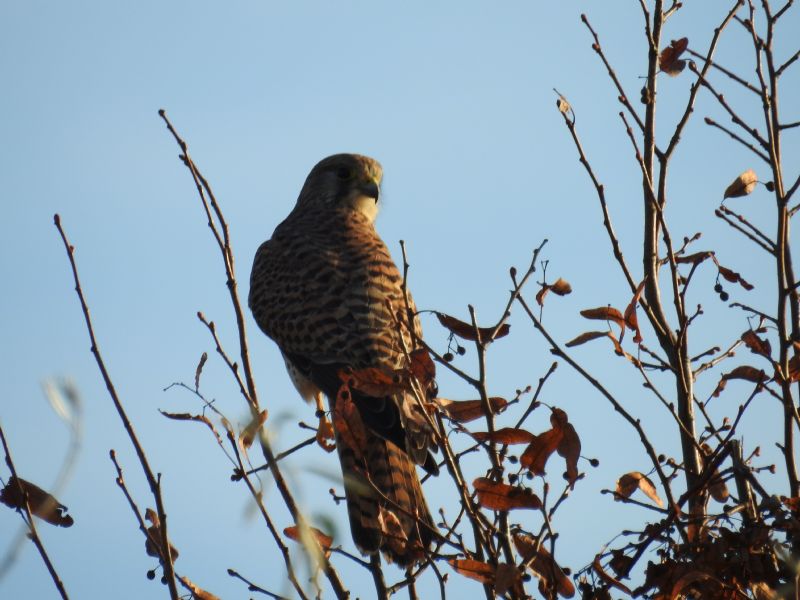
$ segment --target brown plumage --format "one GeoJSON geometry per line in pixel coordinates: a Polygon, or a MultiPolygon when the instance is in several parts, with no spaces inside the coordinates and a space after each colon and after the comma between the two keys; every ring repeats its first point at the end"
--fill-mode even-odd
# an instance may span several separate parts
{"type": "MultiPolygon", "coordinates": [[[[251,276],[249,305],[260,328],[279,345],[296,388],[306,400],[324,395],[334,402],[340,383],[338,372],[345,367],[357,370],[374,367],[390,370],[408,367],[403,343],[409,352],[415,349],[412,336],[404,330],[402,343],[393,312],[405,307],[401,275],[373,225],[377,210],[382,169],[379,163],[367,157],[341,153],[320,161],[308,176],[293,210],[256,253],[251,276]]],[[[428,449],[434,448],[430,431],[412,395],[406,391],[375,398],[352,390],[352,399],[366,431],[365,447],[353,449],[336,434],[353,540],[364,553],[381,552],[404,567],[423,559],[435,527],[424,499],[415,464],[436,473],[436,464],[428,449]]],[[[421,338],[420,322],[415,318],[412,327],[421,338]]]]}

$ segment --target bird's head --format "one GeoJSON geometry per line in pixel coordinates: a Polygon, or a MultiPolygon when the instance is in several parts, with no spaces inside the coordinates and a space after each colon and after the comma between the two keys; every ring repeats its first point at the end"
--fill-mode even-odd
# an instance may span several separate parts
{"type": "Polygon", "coordinates": [[[382,173],[382,167],[375,159],[355,154],[336,154],[321,160],[310,172],[301,191],[297,204],[305,210],[310,207],[329,209],[348,209],[363,213],[369,221],[373,222],[378,212],[378,203],[382,173]]]}

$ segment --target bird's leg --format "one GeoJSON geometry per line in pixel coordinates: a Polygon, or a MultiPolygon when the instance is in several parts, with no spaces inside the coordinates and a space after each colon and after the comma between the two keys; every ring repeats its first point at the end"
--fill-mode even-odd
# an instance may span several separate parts
{"type": "Polygon", "coordinates": [[[334,435],[333,428],[325,413],[325,409],[322,391],[317,391],[314,396],[317,410],[316,414],[319,420],[319,423],[316,436],[317,443],[328,452],[334,451],[335,444],[328,440],[334,440],[334,435]]]}

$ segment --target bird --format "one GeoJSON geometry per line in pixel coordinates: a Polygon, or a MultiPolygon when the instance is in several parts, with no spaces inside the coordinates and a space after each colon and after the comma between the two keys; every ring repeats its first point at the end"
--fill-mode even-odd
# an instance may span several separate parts
{"type": "MultiPolygon", "coordinates": [[[[351,385],[342,396],[343,374],[374,368],[389,374],[409,369],[409,357],[419,349],[422,331],[412,296],[404,290],[404,279],[374,225],[380,206],[383,169],[379,162],[366,156],[348,153],[329,156],[316,164],[306,178],[293,209],[256,252],[251,273],[248,304],[260,329],[279,346],[290,378],[305,401],[316,400],[321,432],[328,426],[322,397],[327,397],[333,416],[333,434],[342,472],[351,533],[356,546],[365,556],[380,553],[389,561],[406,568],[425,560],[437,529],[427,506],[416,466],[436,475],[439,467],[431,453],[437,450],[432,427],[418,399],[408,387],[360,391],[351,385]],[[335,413],[340,396],[353,411],[335,413]],[[406,326],[398,325],[398,314],[409,315],[406,326]]],[[[436,395],[434,380],[423,391],[426,402],[436,395]]]]}

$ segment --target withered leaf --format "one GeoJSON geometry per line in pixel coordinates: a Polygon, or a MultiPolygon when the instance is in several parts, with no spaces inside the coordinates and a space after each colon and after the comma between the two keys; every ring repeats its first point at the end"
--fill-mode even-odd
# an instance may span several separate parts
{"type": "MultiPolygon", "coordinates": [[[[485,413],[482,400],[473,400],[457,401],[441,398],[436,398],[435,401],[450,419],[463,423],[469,422],[485,416],[485,413]]],[[[490,397],[489,402],[493,415],[501,412],[508,404],[507,400],[501,397],[490,397]]]]}
{"type": "MultiPolygon", "coordinates": [[[[645,278],[638,286],[631,301],[626,308],[624,312],[624,320],[626,325],[635,332],[633,340],[637,345],[643,341],[639,327],[636,309],[645,286],[646,280],[645,278]]],[[[622,341],[622,335],[619,340],[622,341]]]]}
{"type": "Polygon", "coordinates": [[[609,563],[610,567],[618,577],[628,573],[633,564],[635,564],[632,556],[625,555],[624,551],[619,549],[615,549],[611,551],[612,557],[609,563]]]}
{"type": "MultiPolygon", "coordinates": [[[[315,527],[308,526],[308,531],[313,537],[319,545],[323,552],[328,555],[333,543],[333,538],[327,535],[315,527]]],[[[293,525],[284,529],[283,532],[285,536],[294,541],[303,545],[307,545],[303,538],[302,531],[297,525],[293,525]]]]}
{"type": "Polygon", "coordinates": [[[797,344],[798,343],[794,342],[796,354],[791,358],[788,363],[789,377],[789,381],[794,382],[800,381],[800,353],[798,353],[797,344]]]}
{"type": "Polygon", "coordinates": [[[717,386],[712,395],[717,398],[725,388],[728,380],[733,379],[741,379],[757,383],[763,383],[768,382],[769,378],[764,371],[747,365],[743,365],[735,368],[728,373],[723,374],[717,386]]]}
{"type": "MultiPolygon", "coordinates": [[[[151,526],[147,528],[148,536],[145,542],[146,553],[150,556],[157,558],[161,561],[161,551],[163,547],[162,535],[159,516],[157,512],[150,508],[146,508],[145,515],[146,520],[150,522],[151,526]]],[[[179,553],[170,541],[169,545],[171,558],[173,562],[178,559],[179,553]]]]}
{"type": "Polygon", "coordinates": [[[663,50],[659,56],[659,67],[661,71],[671,76],[676,76],[682,72],[686,65],[686,61],[679,58],[688,47],[688,38],[685,37],[678,40],[673,40],[670,45],[663,50]]]}
{"type": "Polygon", "coordinates": [[[520,457],[520,463],[536,475],[544,475],[546,463],[550,456],[558,447],[563,437],[563,430],[554,428],[546,431],[536,437],[529,445],[520,457]]]}
{"type": "Polygon", "coordinates": [[[740,197],[748,195],[755,189],[758,179],[756,174],[753,169],[748,169],[737,177],[726,189],[724,193],[724,199],[735,197],[740,197]]]}
{"type": "Polygon", "coordinates": [[[203,352],[196,368],[194,383],[195,381],[195,390],[199,390],[200,377],[202,373],[203,368],[207,360],[208,356],[206,352],[203,352]]]}
{"type": "Polygon", "coordinates": [[[589,331],[581,334],[572,340],[565,344],[566,347],[574,347],[585,343],[589,341],[603,337],[608,337],[608,331],[589,331]]]}
{"type": "Polygon", "coordinates": [[[564,296],[570,294],[572,291],[571,285],[565,280],[559,277],[550,287],[551,291],[556,294],[560,296],[564,296]]]}
{"type": "Polygon", "coordinates": [[[771,346],[768,340],[760,338],[754,330],[748,330],[742,334],[741,339],[745,344],[753,353],[758,354],[766,358],[771,360],[771,346]]]}
{"type": "Polygon", "coordinates": [[[219,597],[201,588],[195,584],[185,576],[178,576],[184,586],[191,590],[193,600],[220,600],[219,597]]]}
{"type": "MultiPolygon", "coordinates": [[[[475,329],[471,324],[466,323],[444,313],[436,312],[435,313],[440,323],[452,333],[459,337],[466,340],[473,341],[477,341],[475,329]]],[[[494,331],[494,327],[479,327],[478,330],[481,340],[485,342],[491,339],[498,339],[507,335],[510,331],[510,325],[506,323],[501,326],[493,338],[491,336],[494,331]]]]}
{"type": "Polygon", "coordinates": [[[543,306],[544,299],[549,291],[561,296],[569,295],[572,291],[571,285],[565,280],[560,278],[551,284],[542,284],[542,287],[536,295],[536,300],[539,305],[543,306]]]}
{"type": "MultiPolygon", "coordinates": [[[[629,472],[621,477],[617,482],[616,489],[616,494],[623,498],[629,498],[636,489],[639,489],[660,507],[663,507],[663,501],[658,497],[655,486],[647,476],[640,472],[629,472]]],[[[621,499],[615,497],[616,501],[621,499]]]]}
{"type": "Polygon", "coordinates": [[[473,480],[473,486],[477,494],[478,502],[482,507],[490,510],[505,511],[516,509],[536,509],[541,507],[540,499],[528,489],[493,481],[488,478],[483,477],[473,480]]]}
{"type": "Polygon", "coordinates": [[[203,423],[210,429],[217,439],[218,443],[222,444],[222,440],[214,425],[206,415],[195,415],[188,413],[173,413],[165,411],[159,409],[159,412],[164,416],[172,420],[193,421],[203,423]]]}
{"type": "Polygon", "coordinates": [[[266,409],[255,415],[254,415],[250,422],[242,431],[239,437],[239,442],[244,449],[248,449],[253,443],[260,430],[267,418],[268,411],[266,409]]]}
{"type": "Polygon", "coordinates": [[[572,424],[567,422],[562,425],[562,438],[558,445],[557,450],[558,454],[564,458],[566,462],[566,477],[570,484],[574,485],[579,475],[577,467],[577,463],[580,456],[581,444],[579,437],[572,424]]]}
{"type": "Polygon", "coordinates": [[[750,291],[755,287],[742,278],[740,274],[732,270],[717,264],[719,271],[720,275],[724,277],[728,281],[735,283],[739,283],[744,289],[750,291]]]}
{"type": "MultiPolygon", "coordinates": [[[[726,502],[729,497],[729,492],[725,482],[720,475],[718,470],[716,468],[707,482],[708,490],[711,496],[718,502],[722,503],[726,502]]],[[[713,450],[708,444],[704,443],[701,447],[704,465],[707,469],[711,457],[713,454],[713,450]]]]}
{"type": "Polygon", "coordinates": [[[342,369],[337,373],[341,381],[351,387],[369,396],[376,397],[388,396],[408,388],[408,384],[402,380],[400,374],[376,367],[370,367],[358,370],[346,369],[342,369]]]}
{"type": "Polygon", "coordinates": [[[71,527],[74,522],[73,518],[67,514],[68,508],[62,504],[53,496],[36,485],[16,476],[12,476],[0,492],[0,502],[11,508],[24,510],[24,498],[27,493],[29,508],[33,514],[53,525],[65,527],[71,527]],[[19,493],[21,485],[23,493],[19,493]]]}
{"type": "Polygon", "coordinates": [[[359,412],[352,400],[349,388],[346,384],[342,384],[339,389],[332,414],[333,426],[341,442],[352,450],[358,459],[363,457],[363,452],[366,447],[366,430],[359,412]]]}
{"type": "Polygon", "coordinates": [[[519,596],[523,595],[521,592],[522,574],[516,565],[505,563],[498,563],[495,575],[495,583],[494,581],[495,593],[498,596],[502,596],[507,592],[515,588],[519,591],[519,596]]]}
{"type": "Polygon", "coordinates": [[[601,559],[600,555],[597,554],[592,564],[594,570],[598,575],[607,585],[615,587],[632,596],[631,590],[617,579],[604,570],[600,561],[601,559]]]}
{"type": "Polygon", "coordinates": [[[622,313],[617,309],[610,306],[602,307],[582,310],[580,313],[583,318],[609,321],[613,322],[621,328],[625,328],[625,322],[622,313]]]}
{"type": "Polygon", "coordinates": [[[575,595],[575,588],[571,581],[555,561],[550,553],[541,543],[537,544],[535,538],[517,531],[513,536],[515,546],[519,554],[533,573],[547,589],[555,588],[560,596],[570,598],[575,595]]]}
{"type": "Polygon", "coordinates": [[[708,251],[701,251],[692,254],[681,256],[676,256],[675,260],[677,264],[678,263],[687,263],[691,264],[696,265],[701,263],[712,256],[714,252],[708,251]]]}
{"type": "Polygon", "coordinates": [[[409,368],[412,374],[416,378],[423,389],[428,389],[434,382],[436,374],[436,369],[435,364],[431,358],[430,354],[424,348],[420,348],[409,353],[411,362],[409,368]]]}
{"type": "Polygon", "coordinates": [[[471,432],[472,437],[478,441],[485,441],[499,443],[508,445],[526,443],[531,443],[536,436],[530,432],[520,429],[507,427],[496,430],[492,433],[488,432],[471,432]]]}
{"type": "Polygon", "coordinates": [[[471,559],[449,559],[448,562],[457,573],[485,584],[493,584],[494,576],[495,569],[487,563],[471,559]]]}

